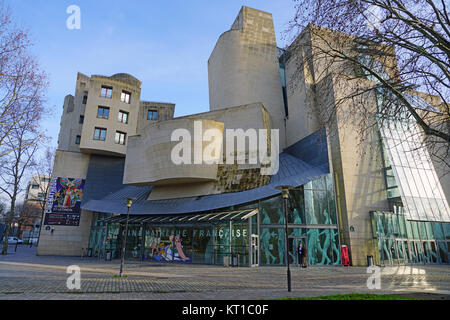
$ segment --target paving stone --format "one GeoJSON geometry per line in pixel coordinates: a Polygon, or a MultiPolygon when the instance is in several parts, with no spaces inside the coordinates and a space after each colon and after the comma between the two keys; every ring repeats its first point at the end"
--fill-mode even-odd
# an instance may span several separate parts
{"type": "Polygon", "coordinates": [[[306,269],[291,267],[292,281],[292,293],[286,291],[286,267],[229,268],[217,266],[142,262],[126,262],[124,270],[125,278],[113,277],[119,275],[120,261],[105,262],[95,258],[65,257],[46,257],[36,256],[33,249],[22,248],[22,253],[0,256],[0,299],[120,299],[181,299],[185,300],[222,299],[268,299],[280,297],[313,296],[340,293],[362,292],[377,293],[402,293],[423,292],[438,293],[442,295],[450,294],[450,266],[406,266],[381,268],[381,290],[371,290],[367,288],[368,273],[366,268],[354,267],[319,267],[311,266],[306,269]],[[66,282],[70,274],[66,273],[66,267],[77,264],[81,270],[81,290],[71,290],[67,288],[66,282]]]}

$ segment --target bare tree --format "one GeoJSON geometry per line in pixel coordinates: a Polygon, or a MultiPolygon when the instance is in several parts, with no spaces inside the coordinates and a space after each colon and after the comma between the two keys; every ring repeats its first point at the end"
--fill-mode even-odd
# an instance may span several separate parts
{"type": "Polygon", "coordinates": [[[7,241],[14,216],[16,201],[19,194],[22,190],[22,180],[27,170],[35,164],[34,156],[43,138],[39,129],[39,122],[44,112],[44,97],[47,84],[46,75],[39,68],[35,58],[30,53],[31,44],[27,35],[27,31],[16,26],[10,10],[1,1],[0,6],[0,191],[10,198],[10,212],[7,216],[7,227],[2,254],[7,254],[7,241]]]}
{"type": "Polygon", "coordinates": [[[41,220],[40,223],[38,241],[39,241],[41,231],[45,214],[45,210],[47,206],[48,197],[51,184],[51,180],[53,168],[55,153],[55,149],[51,147],[47,147],[44,156],[40,159],[36,168],[36,174],[39,180],[39,192],[45,196],[37,202],[40,210],[39,216],[41,220]]]}
{"type": "Polygon", "coordinates": [[[10,213],[8,217],[7,226],[3,247],[2,254],[7,254],[7,241],[11,228],[11,223],[15,215],[16,201],[19,193],[23,191],[22,180],[27,171],[36,165],[35,156],[39,146],[42,142],[43,137],[37,131],[41,113],[39,106],[36,106],[35,110],[27,112],[24,116],[20,115],[21,120],[17,122],[6,138],[5,145],[13,151],[0,159],[0,190],[8,196],[10,200],[10,213]]]}
{"type": "Polygon", "coordinates": [[[6,139],[15,125],[23,119],[28,111],[43,103],[44,92],[47,86],[46,76],[39,68],[35,58],[29,52],[31,45],[27,35],[27,31],[16,26],[13,22],[13,18],[10,10],[1,1],[0,6],[0,158],[6,155],[14,150],[15,146],[5,145],[6,139]]]}
{"type": "Polygon", "coordinates": [[[325,112],[318,116],[323,125],[332,127],[335,113],[344,105],[347,109],[348,121],[358,121],[361,138],[366,137],[366,133],[385,119],[396,117],[406,117],[416,122],[420,128],[421,138],[433,157],[439,159],[446,172],[450,172],[449,148],[450,144],[450,110],[449,106],[450,92],[450,23],[446,1],[426,0],[299,0],[296,6],[297,11],[287,30],[286,35],[296,37],[304,30],[309,30],[310,36],[309,48],[305,48],[301,40],[295,41],[288,49],[289,53],[304,52],[303,58],[298,65],[299,70],[312,66],[310,70],[314,89],[318,86],[327,84],[345,93],[324,108],[325,112]],[[382,101],[375,110],[363,102],[371,93],[382,101]],[[337,81],[327,81],[327,75],[337,81]],[[375,112],[378,120],[374,121],[375,112]]]}
{"type": "Polygon", "coordinates": [[[47,147],[43,156],[39,159],[35,168],[35,175],[39,181],[35,181],[39,186],[39,193],[44,197],[40,197],[37,202],[38,206],[41,210],[42,214],[43,214],[47,205],[47,198],[50,187],[50,179],[52,175],[55,152],[55,149],[51,147],[47,147]]]}
{"type": "Polygon", "coordinates": [[[6,206],[4,202],[0,200],[0,222],[4,223],[5,222],[6,210],[6,206]]]}
{"type": "Polygon", "coordinates": [[[16,204],[14,217],[12,222],[16,222],[18,225],[17,231],[18,229],[17,237],[23,236],[23,231],[27,229],[34,230],[36,220],[41,217],[41,212],[40,207],[35,205],[32,203],[26,201],[16,204]]]}

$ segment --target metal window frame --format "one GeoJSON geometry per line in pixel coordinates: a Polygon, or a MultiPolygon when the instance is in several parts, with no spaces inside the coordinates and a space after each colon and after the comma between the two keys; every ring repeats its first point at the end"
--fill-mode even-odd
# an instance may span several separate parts
{"type": "Polygon", "coordinates": [[[119,110],[118,115],[118,122],[125,124],[128,124],[129,112],[121,110],[119,110]],[[123,121],[124,115],[126,116],[126,121],[123,121]]]}
{"type": "Polygon", "coordinates": [[[98,108],[96,118],[105,119],[109,119],[110,111],[110,107],[104,106],[98,106],[98,108]],[[105,110],[109,111],[108,112],[108,114],[109,115],[105,116],[105,110]],[[102,111],[101,115],[99,115],[99,112],[101,109],[102,111]]]}
{"type": "Polygon", "coordinates": [[[106,141],[107,129],[105,128],[98,127],[94,127],[94,135],[93,140],[100,141],[106,141]],[[105,133],[105,139],[101,139],[102,135],[102,131],[106,132],[105,133]],[[99,130],[99,137],[100,138],[96,139],[96,131],[99,130]]]}
{"type": "Polygon", "coordinates": [[[121,95],[121,102],[123,102],[127,104],[131,104],[131,92],[125,91],[127,90],[122,90],[121,95]],[[128,95],[128,101],[125,100],[127,99],[123,99],[124,95],[126,98],[128,95]]]}
{"type": "Polygon", "coordinates": [[[100,97],[103,98],[111,99],[112,97],[113,87],[104,85],[102,85],[101,88],[100,93],[100,97]],[[105,92],[105,95],[103,95],[103,90],[107,90],[105,92]],[[107,94],[110,92],[110,95],[107,94]]]}
{"type": "Polygon", "coordinates": [[[150,109],[148,109],[147,112],[147,120],[156,121],[157,121],[158,117],[158,110],[150,109]],[[152,117],[150,119],[149,116],[151,113],[152,115],[152,117]],[[153,117],[154,114],[155,116],[156,117],[153,117]],[[152,118],[156,118],[154,119],[152,118]]]}

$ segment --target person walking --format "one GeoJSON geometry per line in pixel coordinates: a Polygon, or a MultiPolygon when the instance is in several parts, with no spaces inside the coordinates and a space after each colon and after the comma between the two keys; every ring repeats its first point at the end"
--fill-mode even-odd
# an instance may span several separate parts
{"type": "Polygon", "coordinates": [[[304,254],[304,250],[302,246],[302,243],[300,242],[299,241],[297,250],[298,258],[298,262],[299,266],[302,266],[303,268],[303,260],[304,254]]]}
{"type": "Polygon", "coordinates": [[[306,262],[307,256],[307,248],[302,246],[302,242],[299,242],[297,250],[298,256],[298,262],[301,267],[306,268],[307,266],[307,260],[306,262]]]}

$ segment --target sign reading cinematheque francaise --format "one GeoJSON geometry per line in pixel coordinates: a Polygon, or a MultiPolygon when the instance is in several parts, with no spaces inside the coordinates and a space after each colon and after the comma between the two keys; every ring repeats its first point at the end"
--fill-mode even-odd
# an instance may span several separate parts
{"type": "Polygon", "coordinates": [[[78,178],[66,178],[59,177],[52,179],[49,192],[44,225],[54,225],[77,226],[79,225],[81,210],[81,203],[85,180],[78,178]]]}

